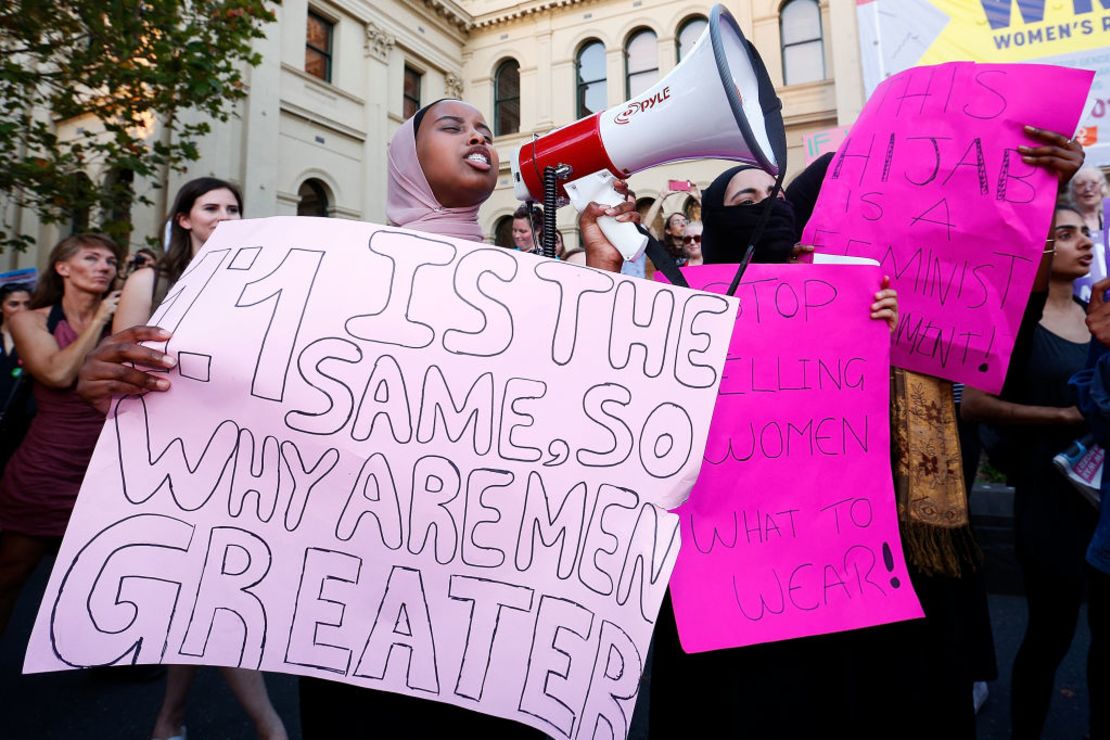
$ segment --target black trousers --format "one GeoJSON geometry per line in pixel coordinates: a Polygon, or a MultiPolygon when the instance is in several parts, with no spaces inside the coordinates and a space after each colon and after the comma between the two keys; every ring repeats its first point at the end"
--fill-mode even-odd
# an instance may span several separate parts
{"type": "Polygon", "coordinates": [[[1049,475],[1038,475],[1025,485],[1016,487],[1015,498],[1016,554],[1022,570],[1028,610],[1028,624],[1013,665],[1011,717],[1013,737],[1017,740],[1040,738],[1051,705],[1056,673],[1073,640],[1083,599],[1088,567],[1084,557],[1096,523],[1096,512],[1055,470],[1049,475]]]}
{"type": "Polygon", "coordinates": [[[474,712],[449,704],[313,678],[300,677],[299,688],[302,737],[306,740],[334,740],[341,737],[359,740],[401,738],[504,738],[510,740],[543,740],[544,733],[512,721],[474,712]]]}
{"type": "Polygon", "coordinates": [[[1090,740],[1110,740],[1110,575],[1088,565],[1088,620],[1091,638],[1087,672],[1090,707],[1090,740]]]}

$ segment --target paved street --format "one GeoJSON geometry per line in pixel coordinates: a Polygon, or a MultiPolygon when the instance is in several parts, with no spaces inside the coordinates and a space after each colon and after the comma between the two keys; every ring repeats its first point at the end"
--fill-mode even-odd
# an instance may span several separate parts
{"type": "MultiPolygon", "coordinates": [[[[74,740],[88,738],[103,740],[141,740],[147,738],[161,698],[162,679],[145,680],[115,669],[67,672],[23,677],[20,672],[23,650],[30,632],[35,606],[45,585],[47,569],[43,567],[20,603],[13,623],[0,648],[0,695],[4,709],[0,735],[4,740],[74,740]]],[[[1006,500],[997,496],[977,501],[979,538],[987,557],[987,579],[992,594],[990,602],[1001,675],[990,687],[991,696],[979,716],[979,740],[1003,740],[1009,737],[1009,668],[1024,628],[1025,609],[1009,544],[1008,519],[1000,508],[1006,500]]],[[[202,670],[191,697],[188,719],[189,737],[195,740],[252,738],[251,726],[214,669],[202,670]]],[[[1087,701],[1085,686],[1085,655],[1089,639],[1084,610],[1079,634],[1057,678],[1057,693],[1045,736],[1046,740],[1079,740],[1086,733],[1087,701]]],[[[272,696],[294,739],[299,737],[295,678],[274,675],[267,677],[272,696]]],[[[634,728],[633,737],[646,738],[642,725],[634,728]]]]}

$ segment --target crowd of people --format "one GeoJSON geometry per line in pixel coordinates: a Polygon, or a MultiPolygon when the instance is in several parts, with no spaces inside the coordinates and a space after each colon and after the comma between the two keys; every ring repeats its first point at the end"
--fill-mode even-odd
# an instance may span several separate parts
{"type": "MultiPolygon", "coordinates": [[[[1080,169],[1083,149],[1063,135],[1030,129],[1042,145],[1021,151],[1027,162],[1044,167],[1058,178],[1061,197],[1003,392],[996,397],[966,388],[957,411],[952,383],[894,370],[891,424],[899,429],[916,403],[940,408],[928,428],[892,436],[894,481],[907,562],[926,615],[924,620],[747,648],[686,656],[680,648],[669,598],[664,602],[654,637],[649,731],[652,737],[814,737],[836,729],[839,716],[857,737],[975,737],[973,684],[997,677],[985,592],[970,528],[940,537],[912,518],[908,497],[929,495],[966,515],[973,474],[925,482],[910,473],[910,461],[927,444],[960,458],[957,425],[980,425],[990,459],[1015,485],[1015,538],[1029,606],[1029,625],[1013,668],[1013,737],[1040,738],[1053,693],[1055,673],[1073,637],[1084,592],[1088,593],[1091,643],[1088,667],[1091,738],[1110,738],[1107,631],[1110,625],[1110,519],[1074,493],[1052,460],[1086,432],[1110,445],[1110,312],[1103,256],[1095,254],[1107,181],[1097,169],[1080,169]],[[1096,272],[1095,262],[1104,265],[1089,291],[1090,307],[1077,298],[1076,281],[1096,272]]],[[[162,255],[137,253],[127,264],[129,273],[119,289],[122,248],[97,233],[69,236],[54,247],[39,285],[0,288],[0,359],[3,443],[0,449],[0,635],[33,568],[58,547],[112,396],[167,391],[172,358],[142,342],[166,340],[169,333],[145,324],[220,222],[243,217],[244,202],[234,184],[203,177],[181,187],[169,216],[170,237],[162,255]]],[[[810,250],[799,241],[832,155],[825,155],[779,192],[771,175],[749,164],[730,168],[706,186],[667,190],[641,215],[631,190],[619,207],[591,205],[578,216],[578,247],[567,250],[556,232],[557,258],[595,268],[647,278],[663,267],[646,258],[626,263],[597,225],[602,215],[639,224],[660,246],[666,267],[739,262],[750,243],[757,263],[791,263],[810,250]],[[696,208],[667,211],[673,193],[696,208]],[[770,211],[764,229],[756,230],[764,207],[770,211]]],[[[434,234],[482,242],[478,210],[497,185],[498,157],[490,129],[477,108],[458,100],[442,100],[422,109],[400,127],[389,145],[389,223],[434,234]]],[[[494,737],[543,737],[526,726],[441,703],[310,678],[300,679],[301,728],[304,738],[455,734],[494,737]]],[[[288,734],[257,671],[225,668],[222,675],[264,739],[288,734]]],[[[151,736],[184,740],[188,689],[196,668],[170,665],[151,736]]],[[[543,241],[543,214],[533,205],[513,214],[512,249],[535,253],[543,241]]],[[[898,299],[886,280],[870,307],[870,317],[896,328],[898,299]]]]}

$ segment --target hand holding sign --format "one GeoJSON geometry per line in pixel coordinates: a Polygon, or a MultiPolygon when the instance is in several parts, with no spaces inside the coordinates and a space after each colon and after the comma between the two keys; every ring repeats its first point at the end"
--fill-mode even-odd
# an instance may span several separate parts
{"type": "Polygon", "coordinates": [[[1040,146],[1019,145],[1017,149],[1025,163],[1042,167],[1056,174],[1061,191],[1082,166],[1084,161],[1084,149],[1075,138],[1069,139],[1062,134],[1027,125],[1023,128],[1027,134],[1043,142],[1040,146]]]}
{"type": "MultiPolygon", "coordinates": [[[[737,293],[740,305],[700,476],[690,499],[679,509],[684,543],[670,585],[683,649],[699,652],[863,627],[920,616],[901,553],[890,466],[889,423],[889,332],[877,315],[890,310],[888,290],[874,291],[881,278],[877,267],[854,265],[751,265],[737,293]]],[[[712,290],[725,288],[733,275],[733,266],[718,265],[684,269],[690,285],[712,290]]]]}
{"type": "Polygon", "coordinates": [[[170,331],[142,327],[112,336],[83,377],[88,398],[125,389],[98,443],[33,634],[26,664],[28,672],[121,663],[205,663],[312,675],[442,701],[516,720],[561,737],[590,736],[598,726],[625,735],[655,618],[679,547],[678,518],[663,508],[683,501],[699,469],[736,303],[735,299],[640,281],[509,251],[329,218],[225,222],[208,242],[150,320],[170,331]],[[137,395],[163,381],[158,368],[169,368],[170,392],[137,395]]]}
{"type": "Polygon", "coordinates": [[[892,356],[894,365],[997,392],[1003,383],[1013,343],[1042,250],[1059,182],[1071,176],[1080,155],[1075,145],[1049,131],[1073,131],[1092,77],[1091,72],[1037,65],[987,65],[954,63],[908,70],[884,81],[875,91],[833,159],[801,241],[822,252],[870,257],[878,260],[900,294],[902,310],[892,356]],[[1055,104],[1046,107],[1039,91],[1052,88],[1055,104]]]}

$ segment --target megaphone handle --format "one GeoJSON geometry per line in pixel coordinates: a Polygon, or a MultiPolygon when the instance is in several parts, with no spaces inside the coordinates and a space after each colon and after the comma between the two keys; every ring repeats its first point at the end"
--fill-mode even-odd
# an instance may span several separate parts
{"type": "MultiPolygon", "coordinates": [[[[612,186],[615,180],[609,171],[599,171],[565,184],[565,188],[572,203],[580,213],[592,202],[613,207],[624,202],[624,197],[612,186]]],[[[634,260],[640,256],[647,244],[647,237],[639,231],[633,223],[617,221],[614,217],[603,216],[598,219],[598,224],[606,238],[618,249],[626,260],[634,260]]]]}
{"type": "Polygon", "coordinates": [[[647,243],[647,237],[638,230],[632,222],[619,222],[614,217],[603,216],[598,219],[598,224],[608,240],[619,250],[626,260],[635,260],[642,254],[647,243]]]}

